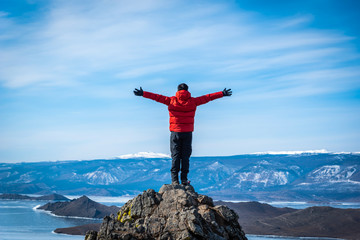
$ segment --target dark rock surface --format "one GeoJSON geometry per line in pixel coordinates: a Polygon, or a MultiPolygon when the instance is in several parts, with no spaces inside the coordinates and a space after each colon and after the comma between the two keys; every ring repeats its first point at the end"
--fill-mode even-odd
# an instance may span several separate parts
{"type": "Polygon", "coordinates": [[[102,223],[93,223],[91,224],[87,224],[79,226],[72,227],[66,228],[58,228],[53,231],[56,233],[73,235],[84,235],[89,231],[93,230],[95,231],[99,231],[101,224],[102,223]]]}
{"type": "MultiPolygon", "coordinates": [[[[243,228],[245,232],[249,234],[249,229],[253,229],[253,228],[257,221],[260,221],[266,218],[271,218],[279,216],[287,213],[291,213],[296,211],[299,209],[287,208],[289,207],[284,208],[280,208],[274,207],[268,204],[256,202],[241,202],[237,203],[229,202],[217,201],[213,204],[218,205],[225,205],[234,210],[238,214],[239,218],[239,223],[243,228]]],[[[257,234],[258,233],[250,232],[253,234],[257,234]]]]}
{"type": "Polygon", "coordinates": [[[0,195],[0,199],[11,200],[33,200],[33,198],[25,195],[17,194],[7,194],[5,193],[0,195]]]}
{"type": "Polygon", "coordinates": [[[48,203],[38,208],[43,210],[50,211],[54,214],[60,216],[72,216],[79,217],[98,218],[102,218],[107,215],[115,213],[120,209],[115,206],[106,206],[97,202],[93,201],[85,196],[81,197],[73,200],[69,202],[62,202],[48,203]]]}
{"type": "Polygon", "coordinates": [[[213,201],[210,197],[196,193],[192,186],[172,185],[163,185],[158,193],[151,189],[149,189],[126,203],[120,210],[117,215],[105,216],[99,232],[92,231],[88,232],[84,239],[88,240],[133,239],[186,240],[196,239],[221,240],[247,240],[247,239],[238,222],[238,216],[234,211],[225,206],[214,206],[213,201]]]}
{"type": "Polygon", "coordinates": [[[216,202],[216,204],[226,205],[232,208],[239,216],[239,223],[247,234],[266,235],[292,236],[299,237],[324,237],[348,239],[356,240],[360,239],[360,209],[344,209],[328,207],[311,207],[304,209],[282,208],[277,208],[270,205],[256,202],[242,202],[238,203],[224,202],[216,202]]]}
{"type": "Polygon", "coordinates": [[[257,222],[258,223],[251,228],[247,228],[251,232],[256,232],[259,234],[267,234],[271,233],[277,235],[312,237],[327,237],[349,239],[356,240],[360,239],[360,209],[340,209],[329,207],[311,207],[305,209],[299,210],[295,212],[282,215],[272,218],[267,218],[257,222]]]}
{"type": "Polygon", "coordinates": [[[16,194],[1,194],[0,197],[0,199],[15,200],[42,200],[61,201],[67,201],[71,200],[62,195],[56,194],[45,195],[40,197],[31,197],[26,195],[16,194]]]}

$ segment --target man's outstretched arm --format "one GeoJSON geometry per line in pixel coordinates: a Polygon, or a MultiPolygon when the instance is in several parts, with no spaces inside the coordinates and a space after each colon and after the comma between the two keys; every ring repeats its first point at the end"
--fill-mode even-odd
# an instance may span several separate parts
{"type": "Polygon", "coordinates": [[[226,87],[223,91],[214,93],[208,94],[198,97],[194,98],[195,102],[197,106],[200,105],[207,103],[210,101],[220,98],[224,96],[231,96],[232,94],[232,93],[231,89],[226,89],[226,87]]]}
{"type": "Polygon", "coordinates": [[[140,87],[140,89],[136,89],[135,87],[134,94],[137,96],[142,96],[164,104],[169,106],[171,98],[169,97],[158,94],[153,93],[145,91],[140,87]]]}

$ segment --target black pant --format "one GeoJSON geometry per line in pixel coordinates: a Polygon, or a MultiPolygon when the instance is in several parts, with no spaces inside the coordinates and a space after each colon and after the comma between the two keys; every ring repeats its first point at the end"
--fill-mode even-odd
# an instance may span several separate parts
{"type": "Polygon", "coordinates": [[[172,182],[178,182],[178,174],[180,170],[180,164],[181,166],[181,181],[186,183],[187,179],[187,175],[189,171],[189,159],[191,155],[192,151],[192,132],[171,132],[170,141],[170,146],[172,161],[172,166],[171,170],[172,182]]]}

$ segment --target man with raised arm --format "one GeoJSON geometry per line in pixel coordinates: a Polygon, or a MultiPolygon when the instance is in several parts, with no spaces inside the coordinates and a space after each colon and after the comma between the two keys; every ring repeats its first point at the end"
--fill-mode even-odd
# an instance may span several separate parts
{"type": "Polygon", "coordinates": [[[192,97],[188,90],[188,86],[184,83],[178,85],[178,90],[175,96],[169,97],[145,91],[140,87],[140,89],[135,88],[134,93],[137,96],[142,96],[164,104],[168,106],[170,118],[170,129],[171,133],[170,140],[170,146],[172,161],[171,174],[172,184],[179,184],[178,174],[181,169],[181,184],[186,185],[191,184],[187,177],[189,170],[189,161],[192,151],[192,133],[194,129],[194,119],[197,106],[207,103],[210,101],[226,96],[231,96],[232,92],[231,89],[225,89],[219,92],[204,95],[196,98],[192,97]]]}

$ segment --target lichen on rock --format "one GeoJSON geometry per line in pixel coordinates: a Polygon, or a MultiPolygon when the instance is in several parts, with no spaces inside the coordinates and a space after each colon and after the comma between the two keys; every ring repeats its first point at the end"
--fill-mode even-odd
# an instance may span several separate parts
{"type": "Polygon", "coordinates": [[[124,240],[148,239],[161,240],[190,240],[194,239],[219,240],[231,239],[232,240],[247,240],[247,239],[238,222],[238,216],[234,211],[225,206],[214,206],[213,201],[210,197],[196,193],[192,186],[174,185],[170,185],[164,184],[158,192],[149,189],[126,203],[119,211],[116,217],[113,215],[105,217],[98,233],[93,231],[86,234],[85,239],[98,240],[111,240],[115,239],[124,240]]]}

